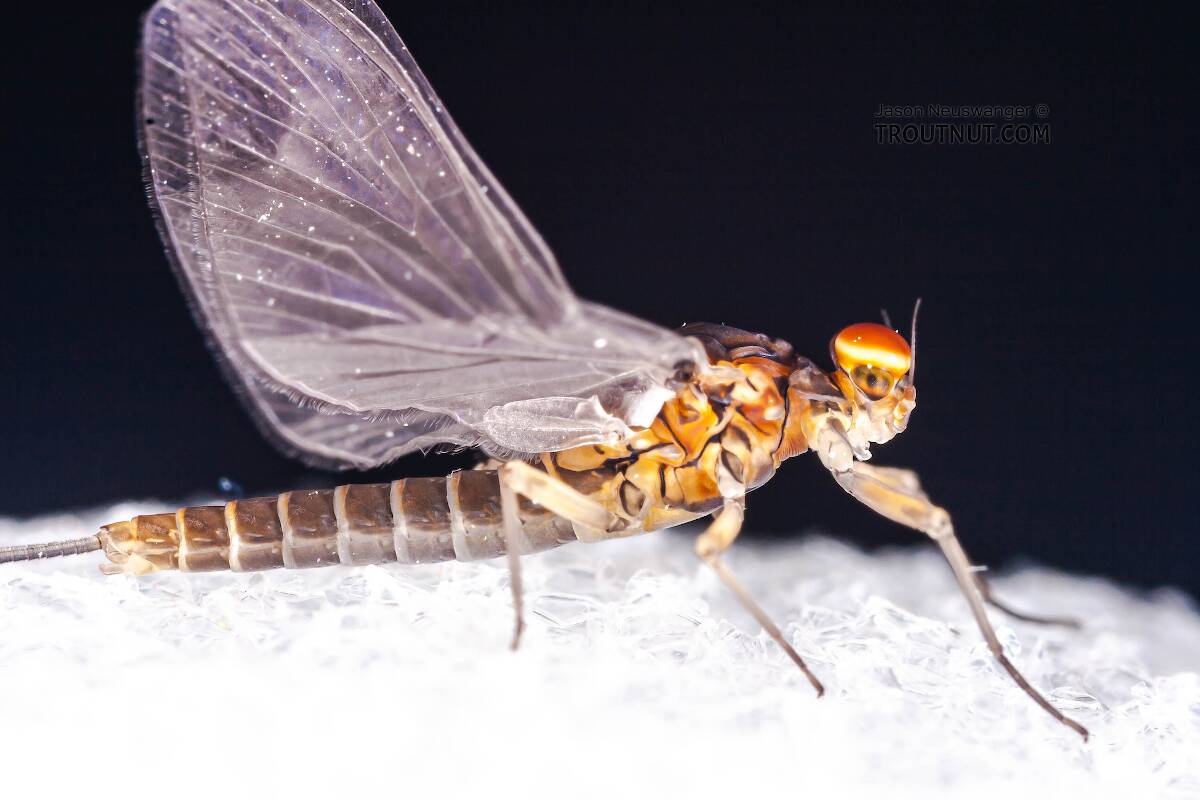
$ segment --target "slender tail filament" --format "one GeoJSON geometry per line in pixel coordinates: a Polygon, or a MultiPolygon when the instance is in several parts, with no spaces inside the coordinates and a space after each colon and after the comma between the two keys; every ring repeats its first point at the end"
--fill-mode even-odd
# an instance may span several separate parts
{"type": "Polygon", "coordinates": [[[99,536],[94,535],[86,537],[58,542],[0,547],[0,563],[6,563],[74,555],[86,553],[101,549],[102,545],[99,536]]]}

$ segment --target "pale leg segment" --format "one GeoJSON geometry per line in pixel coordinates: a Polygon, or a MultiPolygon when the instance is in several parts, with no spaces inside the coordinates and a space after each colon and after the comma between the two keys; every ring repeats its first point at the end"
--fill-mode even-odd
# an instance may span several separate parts
{"type": "MultiPolygon", "coordinates": [[[[853,472],[869,477],[873,480],[890,486],[898,491],[920,498],[929,508],[933,508],[921,487],[916,473],[908,470],[858,463],[852,468],[853,472]]],[[[976,571],[974,575],[979,590],[986,602],[1009,616],[1036,624],[1060,625],[1076,628],[1080,627],[1079,621],[1064,617],[1035,616],[1014,609],[994,596],[984,573],[976,571]]],[[[911,527],[918,527],[903,520],[899,520],[880,510],[864,500],[863,502],[881,514],[911,527]]],[[[839,478],[839,482],[845,487],[845,483],[839,478]]]]}
{"type": "Polygon", "coordinates": [[[744,502],[740,499],[727,499],[721,510],[715,514],[713,522],[696,540],[695,549],[698,556],[710,566],[721,580],[735,595],[743,606],[755,619],[775,642],[779,644],[813,686],[819,698],[824,692],[824,687],[774,623],[721,560],[720,556],[730,547],[740,533],[744,516],[744,502]]]}
{"type": "Polygon", "coordinates": [[[991,586],[982,572],[976,572],[975,576],[978,589],[987,603],[1011,617],[1030,623],[1044,625],[1054,625],[1078,629],[1082,626],[1079,620],[1070,617],[1040,616],[1030,614],[1016,609],[993,595],[991,586]]]}
{"type": "Polygon", "coordinates": [[[873,466],[856,461],[849,470],[834,473],[834,477],[847,492],[879,514],[905,526],[924,532],[937,542],[950,565],[990,651],[1018,686],[1049,714],[1087,739],[1088,730],[1063,714],[1033,688],[1007,657],[987,617],[984,602],[985,595],[978,577],[956,536],[948,513],[931,502],[920,487],[916,474],[907,470],[873,466]]]}
{"type": "Polygon", "coordinates": [[[523,588],[520,563],[520,554],[525,551],[525,538],[518,512],[519,506],[517,494],[503,478],[500,482],[502,519],[507,562],[510,574],[510,583],[515,617],[510,649],[517,650],[524,629],[523,608],[523,588]]]}
{"type": "Polygon", "coordinates": [[[524,629],[523,608],[523,589],[519,557],[529,550],[519,514],[518,496],[523,496],[571,522],[578,530],[593,531],[595,538],[602,538],[605,531],[618,520],[598,502],[580,493],[553,477],[522,462],[514,461],[505,463],[499,470],[503,526],[515,617],[511,649],[516,650],[524,629]]]}

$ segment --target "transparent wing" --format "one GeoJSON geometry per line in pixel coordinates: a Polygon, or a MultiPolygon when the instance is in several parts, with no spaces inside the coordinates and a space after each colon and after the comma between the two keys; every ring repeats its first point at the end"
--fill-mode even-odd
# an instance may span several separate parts
{"type": "Polygon", "coordinates": [[[547,247],[460,134],[391,26],[372,3],[328,0],[159,0],[145,19],[140,109],[150,193],[161,215],[161,227],[193,305],[263,427],[285,450],[311,460],[366,467],[439,443],[491,446],[523,453],[610,440],[662,402],[664,380],[681,360],[704,361],[694,341],[572,295],[547,247]]]}

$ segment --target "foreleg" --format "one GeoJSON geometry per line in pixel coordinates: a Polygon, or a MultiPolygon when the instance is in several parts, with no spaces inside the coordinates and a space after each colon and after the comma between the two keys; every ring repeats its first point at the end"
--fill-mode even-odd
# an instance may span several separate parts
{"type": "Polygon", "coordinates": [[[901,524],[928,534],[941,548],[969,605],[979,628],[992,654],[1018,685],[1049,714],[1087,739],[1089,733],[1082,725],[1067,717],[1033,688],[1007,657],[987,617],[980,582],[956,536],[949,514],[942,508],[932,503],[921,488],[916,473],[906,470],[873,466],[854,461],[849,468],[834,472],[834,477],[847,492],[879,514],[901,524]]]}

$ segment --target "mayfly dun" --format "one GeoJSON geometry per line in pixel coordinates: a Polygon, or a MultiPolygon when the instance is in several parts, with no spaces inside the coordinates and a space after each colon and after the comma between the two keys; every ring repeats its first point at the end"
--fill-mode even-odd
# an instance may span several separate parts
{"type": "Polygon", "coordinates": [[[942,549],[992,654],[1023,690],[1056,720],[1087,736],[1025,680],[1006,656],[985,612],[985,602],[1000,607],[960,546],[948,513],[929,499],[911,471],[869,465],[870,448],[904,432],[915,405],[916,311],[909,341],[885,324],[854,323],[832,337],[830,371],[797,354],[786,341],[722,325],[690,324],[674,332],[574,296],[544,242],[454,125],[394,29],[370,0],[160,0],[145,17],[138,107],[148,192],[170,257],[194,310],[234,384],[266,435],[290,455],[325,466],[368,468],[437,446],[477,447],[485,457],[479,468],[440,476],[233,501],[116,521],[86,539],[0,549],[0,562],[104,551],[106,572],[139,575],[161,570],[203,571],[508,558],[516,617],[514,647],[523,628],[519,556],[572,542],[631,536],[713,515],[694,548],[821,694],[823,685],[721,559],[742,528],[745,496],[770,479],[783,460],[812,451],[849,495],[891,520],[928,534],[942,549]]]}

